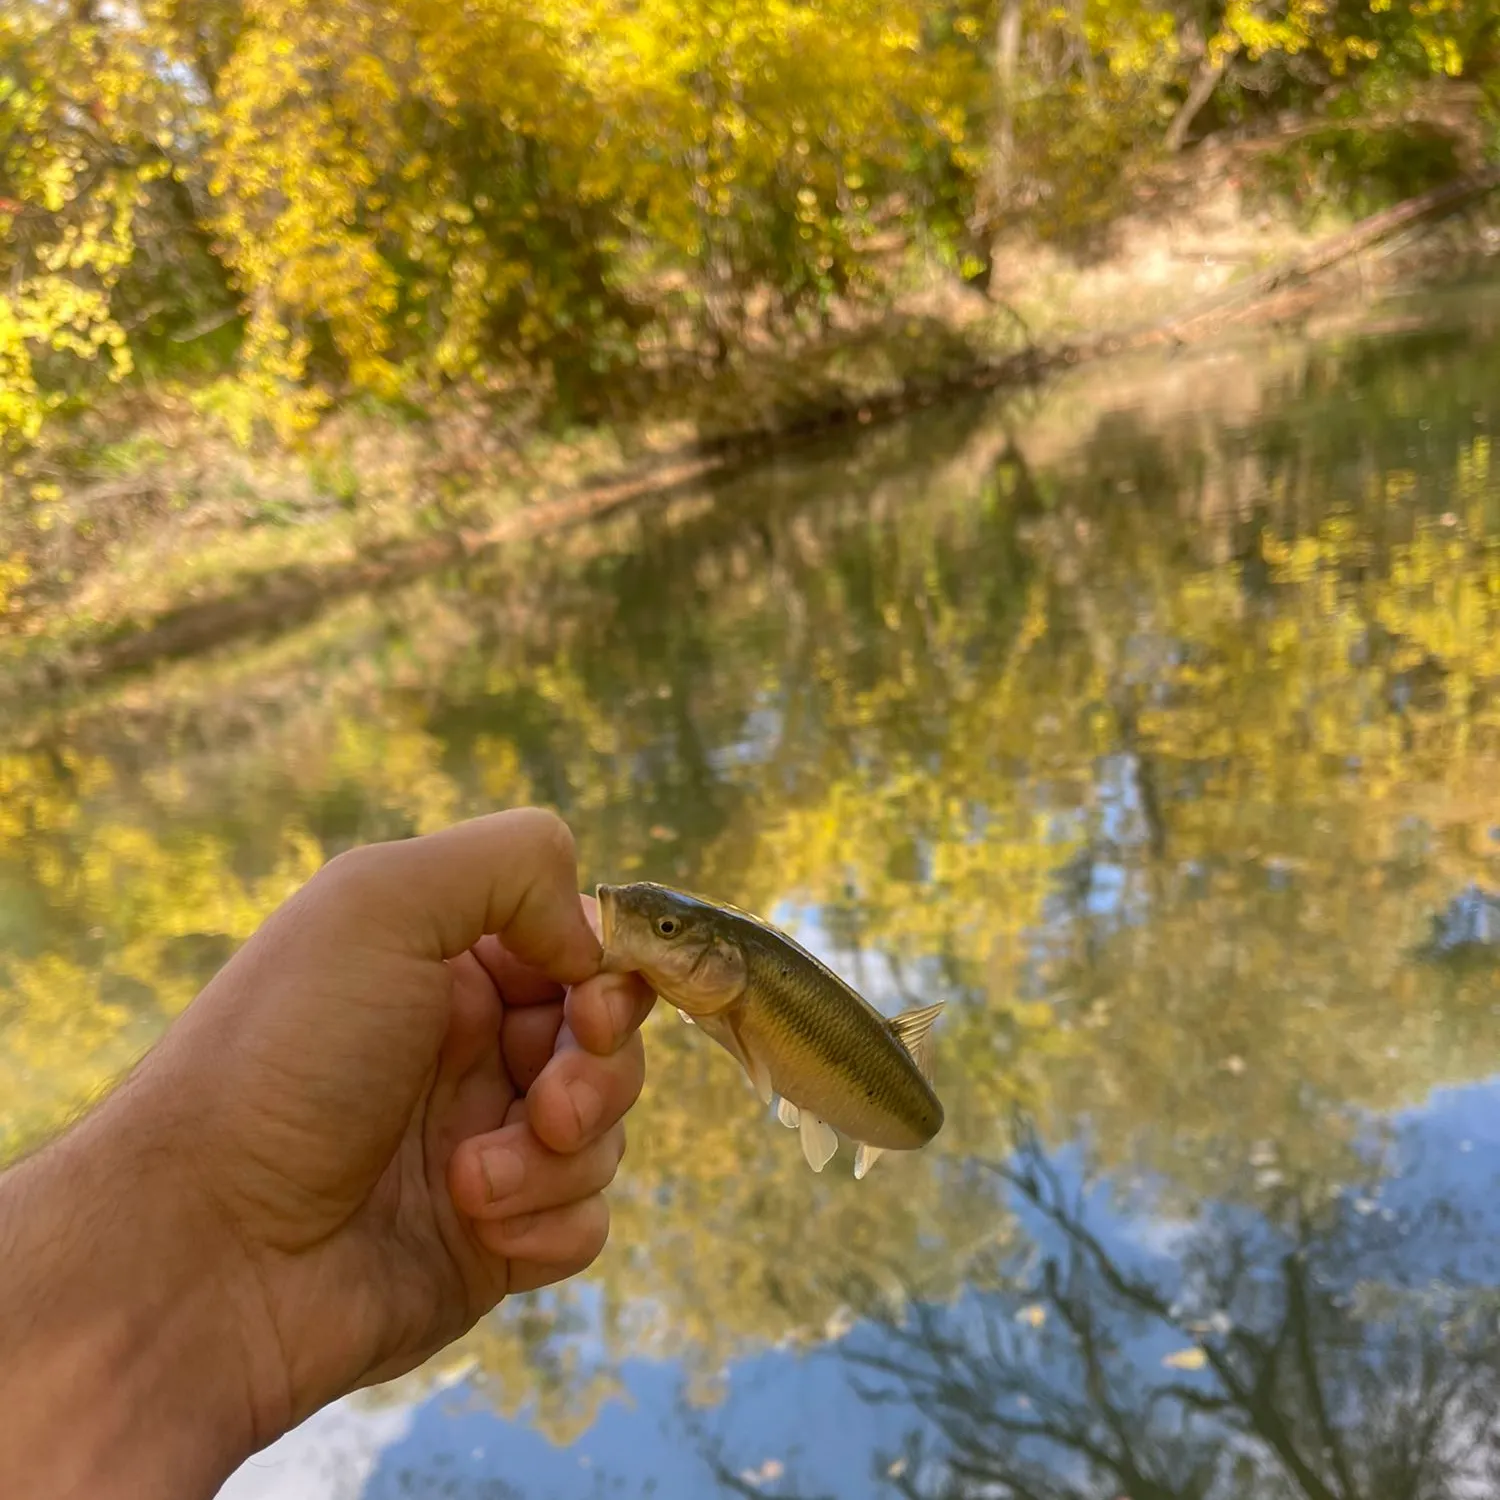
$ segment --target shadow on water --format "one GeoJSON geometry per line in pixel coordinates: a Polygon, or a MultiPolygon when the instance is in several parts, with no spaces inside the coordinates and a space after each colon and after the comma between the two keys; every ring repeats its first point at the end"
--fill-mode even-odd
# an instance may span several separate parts
{"type": "Polygon", "coordinates": [[[678,1399],[685,1383],[736,1484],[772,1494],[794,1436],[823,1491],[867,1493],[870,1455],[912,1412],[922,1443],[879,1471],[912,1495],[1425,1494],[1491,1390],[1477,1258],[1441,1308],[1421,1291],[1464,1222],[1480,1226],[1490,1183],[1463,1177],[1393,1226],[1384,1217],[1406,1142],[1442,1115],[1441,1093],[1498,1073],[1495,901],[1500,900],[1500,382],[1500,342],[1480,328],[1137,363],[1065,382],[1030,409],[976,401],[786,458],[667,510],[338,609],[276,641],[165,669],[0,742],[0,1153],[45,1133],[137,1056],[238,942],[331,852],[521,800],[556,804],[576,828],[587,882],[637,875],[683,883],[783,920],[883,1007],[948,998],[937,1051],[948,1124],[932,1147],[853,1182],[847,1152],[815,1177],[728,1063],[667,1013],[649,1022],[650,1076],[615,1199],[612,1247],[586,1279],[504,1308],[399,1393],[418,1425],[361,1494],[422,1493],[423,1451],[491,1451],[503,1431],[508,1465],[445,1470],[441,1484],[511,1482],[533,1496],[619,1480],[610,1493],[698,1493],[714,1479],[678,1399]],[[1104,1201],[1149,1186],[1149,1257],[1104,1201]],[[843,1359],[873,1357],[894,1413],[850,1394],[843,1359]],[[873,1328],[865,1281],[895,1306],[922,1293],[905,1327],[873,1328]],[[1044,1144],[1013,1160],[1018,1109],[1044,1144]],[[1200,1368],[1159,1363],[1197,1346],[1200,1368]]]}

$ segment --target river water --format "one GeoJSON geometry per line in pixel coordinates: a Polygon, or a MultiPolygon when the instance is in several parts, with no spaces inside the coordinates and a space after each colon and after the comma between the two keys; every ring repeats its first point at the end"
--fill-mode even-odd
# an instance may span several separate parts
{"type": "Polygon", "coordinates": [[[816,1177],[722,1052],[662,1009],[647,1024],[649,1079],[616,1189],[611,1247],[586,1278],[509,1304],[417,1376],[328,1410],[238,1473],[227,1499],[614,1496],[1420,1496],[1488,1493],[1500,1454],[1500,714],[1500,294],[1482,289],[1391,307],[1381,330],[1108,364],[1027,395],[968,400],[796,451],[723,482],[390,594],[342,602],[294,630],[106,685],[86,700],[38,707],[0,739],[0,1153],[37,1140],[141,1051],[254,926],[331,852],[524,800],[557,806],[577,831],[585,881],[655,877],[778,919],[886,1010],[948,999],[935,1039],[947,1124],[932,1146],[853,1181],[847,1149],[816,1177]]]}

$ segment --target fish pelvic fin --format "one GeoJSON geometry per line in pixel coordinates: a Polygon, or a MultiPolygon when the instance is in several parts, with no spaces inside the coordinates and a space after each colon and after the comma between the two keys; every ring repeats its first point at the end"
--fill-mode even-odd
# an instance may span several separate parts
{"type": "Polygon", "coordinates": [[[780,1123],[789,1128],[795,1129],[799,1128],[800,1118],[800,1112],[797,1106],[784,1097],[778,1099],[776,1114],[780,1123]]]}
{"type": "Polygon", "coordinates": [[[803,1153],[808,1163],[815,1172],[821,1172],[837,1150],[838,1138],[834,1129],[804,1109],[800,1114],[799,1132],[803,1153]]]}
{"type": "Polygon", "coordinates": [[[731,1013],[721,1012],[716,1014],[700,1017],[697,1022],[698,1027],[719,1042],[741,1065],[762,1103],[768,1105],[775,1096],[769,1068],[753,1051],[745,1046],[736,1028],[731,1013]]]}
{"type": "Polygon", "coordinates": [[[937,1016],[945,1007],[946,1002],[937,1002],[930,1005],[909,1010],[891,1019],[889,1024],[898,1039],[915,1061],[923,1077],[931,1083],[931,1027],[937,1016]]]}
{"type": "Polygon", "coordinates": [[[695,1023],[692,1016],[685,1011],[679,1009],[677,1013],[681,1021],[688,1025],[694,1025],[695,1023]]]}
{"type": "Polygon", "coordinates": [[[854,1176],[857,1180],[865,1177],[878,1158],[883,1154],[884,1149],[862,1142],[857,1147],[854,1166],[854,1176]]]}

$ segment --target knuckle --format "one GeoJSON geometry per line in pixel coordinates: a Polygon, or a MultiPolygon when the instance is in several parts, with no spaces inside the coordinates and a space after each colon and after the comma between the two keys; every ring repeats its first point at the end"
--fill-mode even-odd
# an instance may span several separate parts
{"type": "Polygon", "coordinates": [[[357,904],[373,895],[381,885],[387,857],[385,845],[374,844],[354,847],[337,855],[322,867],[315,878],[315,883],[324,895],[337,902],[357,904]]]}
{"type": "Polygon", "coordinates": [[[576,861],[576,840],[570,827],[560,815],[550,809],[533,807],[518,810],[515,816],[542,854],[561,862],[570,863],[576,861]]]}

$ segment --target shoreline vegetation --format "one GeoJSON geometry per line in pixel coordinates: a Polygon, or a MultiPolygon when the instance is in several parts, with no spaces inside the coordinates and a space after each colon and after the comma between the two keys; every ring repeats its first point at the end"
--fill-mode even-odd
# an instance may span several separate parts
{"type": "Polygon", "coordinates": [[[331,601],[690,489],[779,447],[845,426],[872,425],[985,388],[1024,388],[1108,355],[1258,335],[1358,329],[1390,292],[1441,284],[1500,255],[1500,17],[1470,0],[1413,7],[1361,0],[1152,8],[1133,0],[1046,9],[1023,0],[842,0],[821,8],[774,4],[753,24],[711,3],[698,26],[673,7],[597,0],[582,31],[576,11],[479,0],[459,18],[419,0],[382,0],[327,16],[304,0],[175,0],[135,19],[34,9],[0,18],[0,615],[0,706],[310,618],[331,601]]]}
{"type": "MultiPolygon", "coordinates": [[[[740,375],[749,396],[763,382],[750,424],[721,422],[683,438],[680,424],[642,424],[586,438],[533,439],[530,452],[511,451],[515,464],[475,494],[472,508],[421,526],[375,526],[363,535],[330,517],[269,526],[286,547],[238,548],[245,531],[242,511],[210,521],[184,540],[173,519],[130,537],[120,554],[31,616],[11,621],[9,649],[0,652],[0,703],[24,693],[57,689],[212,649],[243,635],[304,621],[338,598],[401,583],[510,543],[540,539],[629,506],[662,502],[769,453],[842,427],[871,425],[980,390],[1031,387],[1069,369],[1115,356],[1276,332],[1326,333],[1386,327],[1381,308],[1391,293],[1451,282],[1455,267],[1482,272],[1500,248],[1500,215],[1483,218],[1484,201],[1500,187],[1500,168],[1443,185],[1326,236],[1308,237],[1289,257],[1148,320],[1015,345],[993,317],[923,321],[909,344],[898,330],[854,380],[829,372],[787,397],[774,369],[751,358],[740,375]],[[158,588],[138,587],[153,572],[158,588]]],[[[172,480],[167,455],[193,442],[181,429],[154,451],[149,436],[134,472],[79,488],[75,504],[87,511],[114,495],[146,493],[172,480]]],[[[272,483],[311,479],[328,459],[315,443],[272,454],[272,483]]],[[[348,449],[379,444],[380,414],[353,419],[334,439],[344,450],[346,482],[357,488],[362,474],[347,460],[348,449]]],[[[176,427],[169,413],[157,413],[161,430],[176,427]]]]}

